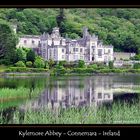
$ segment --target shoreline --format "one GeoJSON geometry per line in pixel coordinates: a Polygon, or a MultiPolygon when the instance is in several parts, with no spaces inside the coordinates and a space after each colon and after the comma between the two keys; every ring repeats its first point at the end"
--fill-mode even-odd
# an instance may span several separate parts
{"type": "Polygon", "coordinates": [[[0,73],[0,77],[11,76],[49,76],[53,77],[62,76],[108,76],[123,75],[140,75],[140,73],[133,73],[129,72],[125,73],[121,72],[123,73],[114,73],[116,72],[112,73],[113,72],[107,73],[84,73],[86,74],[82,73],[83,74],[75,73],[71,73],[56,75],[51,75],[50,73],[46,72],[9,72],[11,73],[3,72],[5,73],[0,73]]]}

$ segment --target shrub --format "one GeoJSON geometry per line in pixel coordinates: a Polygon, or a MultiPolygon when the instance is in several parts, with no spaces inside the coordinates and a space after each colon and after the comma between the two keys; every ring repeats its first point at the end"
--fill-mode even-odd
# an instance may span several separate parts
{"type": "Polygon", "coordinates": [[[48,61],[45,61],[45,66],[44,67],[45,69],[49,69],[49,66],[48,61]]]}
{"type": "Polygon", "coordinates": [[[68,63],[65,61],[59,61],[59,65],[62,66],[66,65],[68,63]]]}
{"type": "Polygon", "coordinates": [[[126,68],[131,68],[133,66],[129,64],[125,64],[121,67],[126,68]]]}
{"type": "Polygon", "coordinates": [[[23,63],[25,62],[19,61],[16,63],[15,62],[15,66],[18,67],[25,67],[27,66],[23,63]]]}
{"type": "Polygon", "coordinates": [[[74,68],[72,72],[77,73],[92,73],[96,71],[92,68],[74,68]]]}
{"type": "Polygon", "coordinates": [[[27,70],[27,68],[25,67],[10,67],[5,71],[8,72],[26,72],[27,70]]]}
{"type": "Polygon", "coordinates": [[[111,69],[111,72],[116,73],[123,73],[125,71],[122,69],[111,69]]]}
{"type": "Polygon", "coordinates": [[[39,68],[29,68],[28,70],[31,72],[47,72],[48,70],[49,69],[39,68]]]}
{"type": "Polygon", "coordinates": [[[98,69],[102,69],[107,68],[107,65],[103,63],[99,62],[101,63],[97,63],[97,65],[98,69]]]}
{"type": "Polygon", "coordinates": [[[54,69],[51,73],[51,75],[63,75],[67,73],[67,70],[62,66],[57,67],[59,68],[54,68],[54,69]]]}
{"type": "Polygon", "coordinates": [[[32,67],[32,65],[33,65],[31,61],[27,61],[26,64],[27,67],[32,67]]]}
{"type": "Polygon", "coordinates": [[[56,64],[54,60],[50,59],[48,61],[49,68],[51,68],[55,66],[56,64]]]}
{"type": "Polygon", "coordinates": [[[45,64],[45,63],[43,59],[43,57],[42,59],[39,55],[38,58],[37,56],[34,63],[34,67],[37,68],[44,68],[45,64]]]}
{"type": "Polygon", "coordinates": [[[135,63],[133,66],[134,69],[139,69],[140,68],[140,64],[139,63],[135,63]]]}
{"type": "Polygon", "coordinates": [[[114,65],[113,67],[113,61],[109,61],[109,68],[112,69],[113,69],[114,65]]]}
{"type": "Polygon", "coordinates": [[[85,68],[85,62],[83,60],[79,60],[78,63],[77,67],[80,68],[85,68]]]}
{"type": "Polygon", "coordinates": [[[49,70],[42,68],[33,68],[19,67],[8,67],[10,68],[6,69],[6,72],[46,72],[49,70]]]}
{"type": "Polygon", "coordinates": [[[132,60],[140,60],[140,54],[136,55],[130,58],[132,60]]]}
{"type": "Polygon", "coordinates": [[[98,68],[97,64],[91,64],[93,65],[88,65],[88,69],[89,68],[97,69],[98,68]]]}

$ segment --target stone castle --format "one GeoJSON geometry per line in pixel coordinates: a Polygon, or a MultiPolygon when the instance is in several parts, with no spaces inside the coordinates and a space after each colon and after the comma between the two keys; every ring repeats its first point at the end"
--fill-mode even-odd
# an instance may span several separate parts
{"type": "Polygon", "coordinates": [[[83,37],[78,39],[73,39],[67,38],[69,37],[64,38],[60,35],[59,28],[57,27],[55,27],[50,35],[47,33],[45,33],[40,36],[32,36],[28,35],[24,36],[21,37],[18,45],[16,46],[19,47],[23,47],[32,48],[37,51],[38,54],[42,56],[45,60],[53,59],[55,61],[64,61],[64,60],[69,62],[72,61],[83,60],[88,63],[93,62],[106,62],[113,61],[113,46],[111,45],[103,45],[103,44],[98,38],[98,37],[93,34],[94,35],[90,35],[88,31],[88,28],[84,27],[83,30],[83,37]]]}

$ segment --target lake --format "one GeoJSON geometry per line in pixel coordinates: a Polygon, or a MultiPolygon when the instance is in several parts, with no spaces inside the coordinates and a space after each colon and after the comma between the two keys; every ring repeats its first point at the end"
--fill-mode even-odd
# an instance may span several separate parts
{"type": "Polygon", "coordinates": [[[9,76],[0,78],[0,116],[0,123],[5,124],[9,123],[16,124],[20,123],[31,124],[71,124],[99,124],[108,123],[106,124],[119,123],[125,124],[132,123],[140,123],[140,84],[140,75],[134,74],[130,75],[125,75],[97,76],[64,76],[59,77],[39,76],[23,76],[15,77],[9,76]]]}

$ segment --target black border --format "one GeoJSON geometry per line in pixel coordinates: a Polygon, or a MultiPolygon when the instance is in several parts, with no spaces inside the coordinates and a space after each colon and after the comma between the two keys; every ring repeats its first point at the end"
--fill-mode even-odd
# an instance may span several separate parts
{"type": "MultiPolygon", "coordinates": [[[[121,136],[129,137],[130,136],[139,136],[140,126],[140,124],[126,124],[122,125],[122,124],[111,125],[107,124],[97,125],[93,124],[85,125],[67,124],[69,125],[56,125],[58,124],[53,125],[45,124],[41,125],[35,124],[37,125],[0,125],[0,134],[1,138],[5,138],[6,139],[10,137],[11,138],[16,138],[18,139],[23,138],[22,136],[19,136],[19,131],[26,131],[24,130],[31,131],[41,131],[43,132],[51,130],[66,132],[70,130],[73,131],[85,132],[86,131],[88,132],[93,131],[100,132],[112,130],[110,131],[120,131],[121,136]]],[[[74,2],[74,0],[27,0],[9,0],[8,2],[6,1],[0,1],[0,8],[14,8],[18,7],[31,8],[58,8],[62,7],[67,8],[97,8],[95,7],[104,8],[140,8],[140,5],[138,0],[129,1],[127,0],[106,0],[100,1],[102,0],[78,0],[74,2]]],[[[35,136],[27,136],[27,137],[23,137],[25,138],[35,138],[35,136]]],[[[39,139],[41,138],[45,138],[46,140],[46,136],[44,137],[39,137],[39,139]]],[[[67,135],[66,135],[62,137],[67,137],[67,135]]],[[[92,137],[88,137],[93,139],[93,135],[92,137]]],[[[102,135],[97,135],[100,136],[104,136],[102,135]]],[[[49,136],[52,137],[56,137],[54,136],[49,136]]],[[[108,137],[112,137],[111,135],[108,137]]]]}
{"type": "Polygon", "coordinates": [[[140,7],[140,1],[138,0],[13,0],[3,1],[1,0],[0,3],[0,7],[8,7],[6,6],[15,7],[27,7],[25,6],[30,7],[28,6],[32,7],[34,6],[38,7],[39,5],[43,7],[45,6],[46,7],[80,7],[95,6],[102,7],[102,6],[106,7],[111,6],[118,6],[116,7],[123,6],[137,6],[139,5],[140,7]]]}

